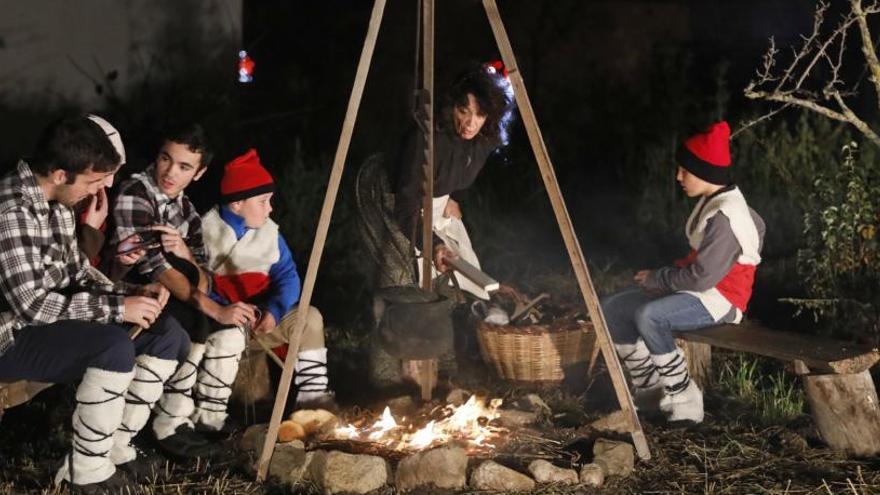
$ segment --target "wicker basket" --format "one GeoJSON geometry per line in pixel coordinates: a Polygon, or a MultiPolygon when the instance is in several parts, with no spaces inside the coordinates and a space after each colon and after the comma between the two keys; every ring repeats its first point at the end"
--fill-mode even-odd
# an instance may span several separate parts
{"type": "Polygon", "coordinates": [[[501,378],[525,382],[561,382],[564,377],[563,369],[571,364],[587,361],[594,344],[595,335],[591,322],[573,322],[563,325],[535,325],[525,326],[493,325],[482,322],[477,327],[480,350],[484,360],[493,366],[501,378]]]}

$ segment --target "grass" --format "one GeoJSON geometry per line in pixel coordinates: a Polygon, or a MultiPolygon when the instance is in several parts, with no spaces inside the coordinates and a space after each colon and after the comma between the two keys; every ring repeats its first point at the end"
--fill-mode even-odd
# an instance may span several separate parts
{"type": "Polygon", "coordinates": [[[725,392],[746,405],[752,406],[756,416],[764,425],[787,423],[802,415],[804,410],[804,395],[802,390],[792,378],[781,370],[768,372],[761,360],[738,354],[736,358],[722,361],[716,380],[717,385],[725,392]]]}

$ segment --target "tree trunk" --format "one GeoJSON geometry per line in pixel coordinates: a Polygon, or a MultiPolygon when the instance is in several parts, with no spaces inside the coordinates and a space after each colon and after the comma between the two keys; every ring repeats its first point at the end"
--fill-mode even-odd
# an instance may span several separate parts
{"type": "Polygon", "coordinates": [[[880,407],[874,383],[868,370],[856,374],[808,375],[803,377],[806,394],[814,420],[823,439],[829,446],[859,456],[870,456],[880,452],[880,407]]]}

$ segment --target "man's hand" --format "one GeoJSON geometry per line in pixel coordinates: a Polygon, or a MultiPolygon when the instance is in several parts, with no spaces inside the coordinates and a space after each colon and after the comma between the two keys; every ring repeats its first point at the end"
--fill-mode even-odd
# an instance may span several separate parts
{"type": "Polygon", "coordinates": [[[460,219],[462,218],[462,214],[459,203],[453,199],[449,198],[444,209],[443,216],[444,217],[448,218],[452,217],[460,219]]]}
{"type": "Polygon", "coordinates": [[[456,259],[457,255],[444,244],[439,244],[434,247],[434,264],[437,270],[442,273],[450,270],[451,268],[446,261],[456,259]]]}
{"type": "Polygon", "coordinates": [[[258,323],[253,329],[254,335],[259,335],[267,333],[273,330],[278,325],[272,313],[266,310],[258,323]]]}
{"type": "Polygon", "coordinates": [[[232,325],[240,327],[247,327],[251,326],[256,322],[255,307],[247,303],[240,302],[221,307],[215,318],[219,322],[226,325],[232,325]]]}
{"type": "Polygon", "coordinates": [[[158,282],[152,282],[154,283],[147,284],[141,287],[140,294],[156,299],[160,304],[163,310],[170,297],[170,292],[165,286],[158,282]]]}
{"type": "Polygon", "coordinates": [[[634,280],[639,286],[644,288],[647,280],[652,270],[640,270],[635,273],[634,280]]]}
{"type": "Polygon", "coordinates": [[[135,324],[143,328],[149,328],[153,323],[161,312],[162,308],[158,300],[147,296],[129,296],[124,299],[124,308],[123,321],[135,324]]]}
{"type": "Polygon", "coordinates": [[[98,231],[104,223],[108,215],[108,203],[105,189],[104,187],[100,187],[95,195],[91,195],[91,200],[85,212],[84,223],[98,231]]]}
{"type": "Polygon", "coordinates": [[[191,253],[188,246],[186,244],[185,240],[175,228],[165,225],[155,225],[150,228],[155,231],[161,232],[161,241],[164,251],[172,253],[181,258],[191,261],[193,261],[191,253]]]}
{"type": "Polygon", "coordinates": [[[116,259],[123,265],[127,266],[131,266],[135,264],[138,260],[146,254],[146,250],[137,250],[129,253],[117,255],[116,259]]]}

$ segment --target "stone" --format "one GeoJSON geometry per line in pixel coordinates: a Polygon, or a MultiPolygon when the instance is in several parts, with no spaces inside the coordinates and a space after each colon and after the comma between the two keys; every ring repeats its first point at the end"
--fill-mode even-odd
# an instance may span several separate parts
{"type": "Polygon", "coordinates": [[[465,403],[473,394],[466,390],[457,388],[450,391],[447,395],[445,399],[446,403],[455,406],[459,406],[465,403]]]}
{"type": "Polygon", "coordinates": [[[538,418],[535,413],[511,409],[501,409],[497,411],[499,415],[497,419],[498,423],[502,426],[510,428],[519,428],[536,422],[538,418]]]}
{"type": "Polygon", "coordinates": [[[393,414],[398,415],[407,414],[415,410],[416,406],[412,397],[407,395],[394,398],[388,401],[387,405],[393,414]]]}
{"type": "Polygon", "coordinates": [[[534,480],[523,474],[492,461],[485,461],[474,469],[470,479],[470,484],[471,488],[479,490],[508,491],[529,491],[534,489],[536,484],[534,480]]]}
{"type": "Polygon", "coordinates": [[[596,439],[593,450],[594,458],[594,463],[602,466],[605,477],[614,476],[627,476],[632,473],[634,466],[634,449],[632,445],[628,443],[603,439],[596,439]]]}
{"type": "Polygon", "coordinates": [[[589,427],[597,431],[604,432],[611,432],[623,434],[630,432],[630,423],[626,415],[623,411],[619,410],[596,420],[591,423],[589,427]]]}
{"type": "Polygon", "coordinates": [[[552,414],[552,410],[540,396],[534,393],[530,393],[516,401],[517,407],[520,409],[533,412],[539,415],[548,415],[552,414]]]}
{"type": "Polygon", "coordinates": [[[297,480],[301,477],[304,469],[306,457],[305,451],[305,447],[302,441],[295,440],[290,442],[276,444],[270,463],[268,474],[272,477],[287,481],[292,471],[298,473],[297,480]]]}
{"type": "Polygon", "coordinates": [[[600,487],[603,485],[605,477],[604,472],[601,465],[594,463],[583,465],[580,471],[580,483],[586,486],[593,487],[600,487]]]}
{"type": "Polygon", "coordinates": [[[363,494],[382,488],[388,482],[388,465],[384,459],[376,456],[348,454],[336,451],[314,451],[311,456],[307,456],[307,469],[305,478],[318,486],[324,494],[348,493],[363,494]]]}
{"type": "Polygon", "coordinates": [[[268,429],[268,424],[257,424],[248,427],[240,437],[239,444],[243,450],[255,452],[260,452],[262,449],[268,429]]]}
{"type": "Polygon", "coordinates": [[[468,459],[466,452],[460,448],[442,447],[414,454],[402,459],[398,465],[395,483],[397,490],[406,492],[425,487],[432,486],[443,489],[463,489],[466,485],[466,475],[468,459]]]}
{"type": "Polygon", "coordinates": [[[545,460],[535,460],[529,464],[528,468],[536,482],[544,483],[577,484],[579,481],[578,474],[575,470],[558,467],[545,460]]]}

